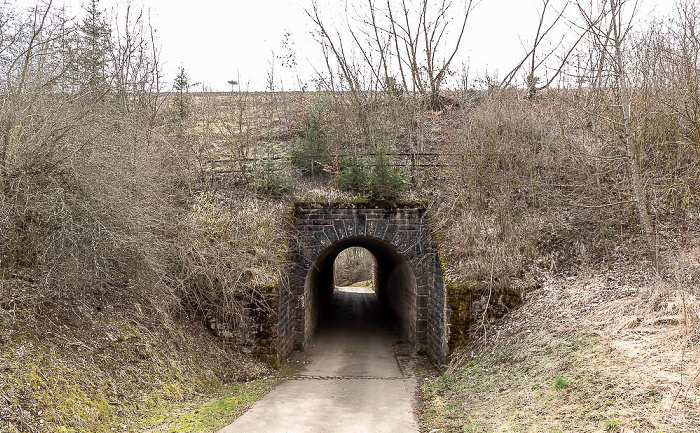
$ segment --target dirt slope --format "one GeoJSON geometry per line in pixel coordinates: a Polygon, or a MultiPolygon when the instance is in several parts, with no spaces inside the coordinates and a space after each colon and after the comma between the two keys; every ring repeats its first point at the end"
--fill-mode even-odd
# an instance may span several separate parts
{"type": "Polygon", "coordinates": [[[27,281],[0,280],[0,432],[62,432],[143,431],[139,426],[157,416],[161,409],[217,392],[228,384],[268,375],[270,370],[245,355],[229,349],[193,317],[186,317],[177,312],[161,311],[158,306],[130,290],[116,287],[97,289],[79,297],[50,298],[42,297],[40,289],[27,281]]]}

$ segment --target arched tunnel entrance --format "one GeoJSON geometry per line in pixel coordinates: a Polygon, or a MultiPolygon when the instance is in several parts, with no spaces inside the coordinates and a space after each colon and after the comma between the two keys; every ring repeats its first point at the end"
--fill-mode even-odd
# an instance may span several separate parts
{"type": "Polygon", "coordinates": [[[413,346],[416,342],[417,320],[417,291],[416,280],[412,267],[405,257],[393,246],[381,240],[366,236],[355,236],[340,240],[324,249],[313,262],[307,274],[304,285],[305,323],[303,342],[307,343],[319,326],[330,323],[337,327],[339,318],[344,316],[342,307],[339,302],[363,304],[365,308],[356,306],[345,306],[354,309],[354,315],[361,314],[366,317],[353,317],[344,325],[357,328],[366,325],[367,330],[383,326],[393,328],[408,343],[413,346]],[[374,293],[355,293],[351,290],[337,288],[334,264],[340,253],[352,247],[360,247],[366,249],[373,258],[371,284],[374,293]],[[378,308],[372,305],[374,295],[379,304],[378,308]]]}
{"type": "Polygon", "coordinates": [[[333,309],[342,297],[335,289],[333,263],[342,251],[352,247],[363,247],[370,252],[375,262],[372,287],[378,304],[378,312],[396,331],[403,340],[417,350],[426,350],[431,357],[439,362],[444,362],[448,351],[449,325],[449,309],[447,305],[444,278],[436,243],[429,219],[424,208],[336,207],[324,207],[316,205],[296,205],[293,215],[286,258],[285,274],[281,284],[277,304],[275,326],[268,331],[263,325],[258,334],[274,345],[274,353],[279,357],[286,357],[295,346],[305,346],[333,309]]]}

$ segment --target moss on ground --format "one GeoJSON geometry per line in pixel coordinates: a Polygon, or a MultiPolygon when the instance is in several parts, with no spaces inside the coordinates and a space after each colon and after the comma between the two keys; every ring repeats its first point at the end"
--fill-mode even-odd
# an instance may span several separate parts
{"type": "Polygon", "coordinates": [[[200,414],[201,421],[190,415],[191,427],[172,431],[204,431],[218,419],[225,423],[228,419],[222,412],[229,411],[231,417],[263,393],[272,382],[256,379],[270,375],[269,368],[225,345],[192,318],[177,317],[159,310],[123,290],[114,298],[107,292],[68,301],[19,303],[10,315],[6,309],[0,311],[0,432],[30,432],[95,433],[117,431],[143,431],[143,426],[158,416],[167,417],[171,412],[184,413],[185,402],[218,402],[200,414]],[[199,424],[203,430],[195,430],[199,424]]]}
{"type": "Polygon", "coordinates": [[[177,405],[170,405],[154,409],[151,416],[138,423],[139,425],[132,431],[147,431],[155,433],[196,433],[211,432],[228,424],[243,413],[249,406],[267,392],[277,381],[268,378],[267,380],[257,380],[242,384],[226,386],[213,393],[211,397],[177,405]]]}

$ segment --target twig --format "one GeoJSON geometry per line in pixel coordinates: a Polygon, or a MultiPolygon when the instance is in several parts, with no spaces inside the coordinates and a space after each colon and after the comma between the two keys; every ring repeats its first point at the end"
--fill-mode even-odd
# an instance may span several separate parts
{"type": "Polygon", "coordinates": [[[613,206],[622,205],[621,204],[636,203],[636,200],[625,200],[627,201],[623,201],[598,205],[583,205],[572,203],[570,203],[570,205],[575,207],[582,208],[601,208],[613,206]]]}
{"type": "Polygon", "coordinates": [[[495,257],[492,253],[491,262],[490,276],[489,285],[489,292],[487,300],[482,316],[481,325],[484,330],[484,338],[486,335],[487,329],[486,325],[487,315],[487,311],[490,304],[491,294],[492,296],[493,281],[494,267],[495,257]]]}
{"type": "Polygon", "coordinates": [[[5,400],[8,405],[11,405],[12,403],[7,396],[5,396],[1,391],[0,393],[0,397],[1,397],[5,400]]]}

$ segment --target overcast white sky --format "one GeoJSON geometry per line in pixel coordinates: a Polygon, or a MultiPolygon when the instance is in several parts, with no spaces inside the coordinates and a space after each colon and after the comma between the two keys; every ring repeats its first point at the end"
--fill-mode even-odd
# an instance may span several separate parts
{"type": "MultiPolygon", "coordinates": [[[[313,28],[303,9],[309,6],[311,0],[236,0],[228,1],[206,0],[187,1],[169,0],[133,0],[134,5],[142,4],[151,11],[151,19],[159,34],[167,79],[171,81],[180,65],[184,66],[193,82],[201,83],[211,90],[230,90],[227,80],[241,80],[241,89],[264,90],[274,51],[277,56],[283,54],[282,39],[288,31],[298,63],[297,72],[284,68],[276,60],[275,71],[277,87],[298,88],[296,75],[306,82],[312,77],[311,62],[319,66],[319,51],[309,33],[313,28]]],[[[515,65],[524,52],[520,40],[532,40],[542,0],[484,0],[475,8],[468,24],[468,31],[458,56],[452,63],[454,69],[460,69],[462,64],[469,64],[470,77],[498,72],[502,76],[515,65]]],[[[648,16],[652,10],[667,11],[672,8],[673,0],[645,0],[641,17],[648,16]]],[[[80,18],[82,0],[54,0],[54,5],[66,4],[80,18]]],[[[117,5],[123,9],[125,0],[101,0],[99,5],[109,13],[117,5]]],[[[343,0],[320,0],[319,5],[327,7],[340,4],[343,0]]],[[[33,0],[15,0],[22,4],[34,4],[33,0]]],[[[351,4],[360,0],[348,0],[351,4]]],[[[560,3],[567,0],[552,0],[560,3]]]]}

